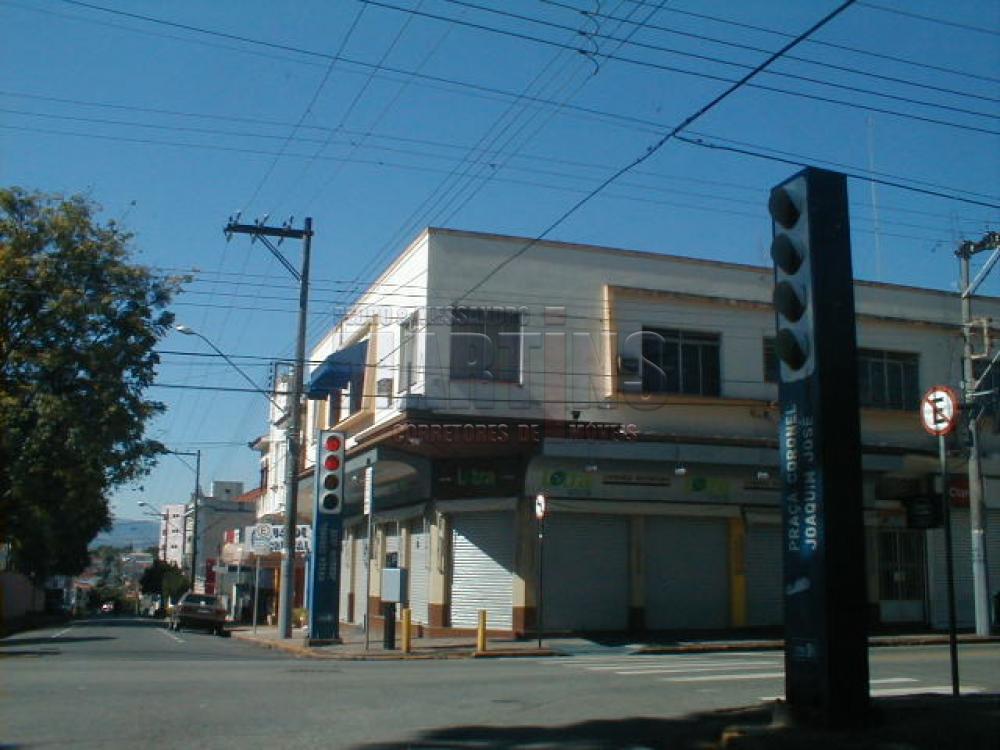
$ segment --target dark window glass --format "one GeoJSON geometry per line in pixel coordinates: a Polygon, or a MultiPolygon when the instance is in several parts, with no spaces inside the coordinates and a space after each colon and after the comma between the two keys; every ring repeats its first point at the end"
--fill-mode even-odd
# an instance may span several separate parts
{"type": "Polygon", "coordinates": [[[477,379],[504,382],[516,382],[520,379],[521,359],[521,318],[519,312],[503,309],[473,308],[455,308],[452,313],[450,372],[453,379],[477,379]]]}
{"type": "Polygon", "coordinates": [[[779,382],[779,362],[776,351],[774,337],[766,337],[763,341],[763,372],[764,382],[771,383],[775,383],[779,382]]]}
{"type": "Polygon", "coordinates": [[[896,410],[913,410],[918,407],[919,397],[918,355],[914,354],[868,349],[860,349],[858,353],[858,372],[859,400],[862,407],[896,410]]]}
{"type": "Polygon", "coordinates": [[[400,325],[400,367],[399,388],[401,392],[413,385],[417,380],[415,360],[416,354],[415,350],[416,344],[416,331],[418,323],[418,313],[415,313],[400,325]]]}
{"type": "Polygon", "coordinates": [[[710,396],[720,396],[719,335],[666,329],[649,329],[642,330],[642,361],[643,391],[649,393],[679,393],[710,396]]]}

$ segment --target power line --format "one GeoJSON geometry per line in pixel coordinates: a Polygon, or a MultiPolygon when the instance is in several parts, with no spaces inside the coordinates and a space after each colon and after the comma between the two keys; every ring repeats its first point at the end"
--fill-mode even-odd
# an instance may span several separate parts
{"type": "MultiPolygon", "coordinates": [[[[1000,136],[1000,131],[923,116],[825,96],[759,84],[749,84],[755,88],[820,102],[948,127],[1000,136]]],[[[140,14],[117,10],[75,0],[59,0],[62,2],[89,8],[96,11],[125,16],[153,23],[287,51],[292,51],[329,60],[334,59],[331,55],[290,45],[280,44],[170,21],[140,14]]],[[[357,0],[362,3],[406,13],[410,13],[451,23],[468,26],[490,32],[569,50],[586,55],[586,50],[530,35],[499,29],[454,18],[400,7],[373,0],[357,0]]],[[[613,59],[644,67],[678,73],[695,77],[727,83],[733,83],[732,79],[688,69],[614,55],[613,59]]],[[[369,63],[342,58],[346,62],[367,67],[373,66],[369,63]]],[[[385,66],[385,70],[399,71],[385,66]]]]}
{"type": "MultiPolygon", "coordinates": [[[[362,5],[359,9],[346,33],[343,38],[335,55],[331,57],[323,76],[297,122],[280,149],[279,154],[273,158],[250,198],[245,204],[245,208],[249,207],[257,197],[283,155],[295,134],[312,111],[312,107],[315,105],[346,45],[350,39],[364,12],[366,6],[362,5]]],[[[73,4],[88,5],[84,3],[78,3],[74,0],[63,0],[73,4]]]]}
{"type": "MultiPolygon", "coordinates": [[[[968,92],[899,77],[882,74],[859,68],[789,54],[783,59],[865,77],[977,100],[984,101],[1000,102],[1000,98],[981,93],[968,92]]],[[[651,30],[712,43],[736,49],[761,53],[770,53],[766,48],[650,23],[645,26],[651,30]]],[[[624,20],[610,14],[586,10],[555,0],[539,0],[541,3],[577,12],[589,17],[598,17],[610,20],[624,20]]],[[[785,75],[776,71],[768,71],[772,75],[785,75]]],[[[459,0],[444,0],[448,2],[459,2],[459,0]]]]}
{"type": "MultiPolygon", "coordinates": [[[[759,83],[744,85],[760,90],[872,112],[948,127],[991,135],[1000,135],[1000,131],[909,113],[901,112],[858,102],[846,101],[827,96],[777,87],[759,83]]],[[[447,16],[397,6],[378,0],[357,0],[364,4],[405,13],[409,13],[436,20],[468,27],[478,30],[544,45],[566,49],[586,54],[585,50],[541,37],[462,20],[447,16]]],[[[598,56],[608,60],[615,60],[647,68],[656,69],[729,84],[739,82],[727,77],[629,57],[602,54],[598,56]]],[[[837,86],[858,93],[880,96],[889,96],[856,87],[827,84],[837,86]]],[[[753,75],[760,71],[754,68],[753,75]]],[[[715,62],[723,62],[715,58],[715,62]]]]}
{"type": "MultiPolygon", "coordinates": [[[[972,73],[966,70],[941,66],[897,56],[819,39],[808,39],[805,44],[844,51],[869,57],[950,74],[993,83],[1000,82],[1000,78],[972,73]]],[[[793,35],[785,31],[688,10],[668,7],[664,10],[670,13],[709,21],[733,27],[766,33],[790,39],[793,35]]],[[[631,0],[640,5],[650,5],[649,0],[631,0]]]]}
{"type": "Polygon", "coordinates": [[[860,5],[867,8],[898,15],[935,24],[957,28],[962,30],[997,36],[1000,36],[1000,31],[929,16],[916,13],[871,2],[861,1],[860,5]]]}
{"type": "Polygon", "coordinates": [[[583,206],[621,176],[648,159],[661,149],[666,143],[689,125],[695,122],[745,84],[753,77],[790,49],[834,18],[853,4],[856,0],[847,0],[804,32],[781,48],[743,77],[686,118],[651,146],[641,155],[605,179],[585,196],[564,212],[534,239],[507,258],[502,261],[482,279],[456,300],[457,304],[481,287],[501,270],[529,250],[532,246],[545,237],[583,206]]]}
{"type": "MultiPolygon", "coordinates": [[[[995,119],[995,115],[965,108],[921,100],[811,77],[789,72],[769,70],[764,74],[840,89],[854,93],[860,93],[970,115],[995,119]]],[[[595,32],[593,36],[611,41],[616,41],[642,49],[667,53],[711,63],[734,67],[744,70],[752,69],[751,65],[708,55],[621,38],[606,34],[595,32]]],[[[491,8],[462,0],[443,0],[448,3],[475,9],[505,17],[518,19],[556,29],[569,29],[565,25],[495,8],[491,8]]],[[[867,75],[865,71],[824,64],[823,67],[867,75]]],[[[768,53],[767,49],[748,47],[754,51],[768,53]]],[[[951,89],[943,89],[946,93],[964,95],[951,89]]],[[[983,97],[976,95],[964,94],[982,101],[983,97]]],[[[601,56],[615,60],[614,54],[601,56]]],[[[909,85],[921,86],[921,84],[903,81],[909,85]]]]}

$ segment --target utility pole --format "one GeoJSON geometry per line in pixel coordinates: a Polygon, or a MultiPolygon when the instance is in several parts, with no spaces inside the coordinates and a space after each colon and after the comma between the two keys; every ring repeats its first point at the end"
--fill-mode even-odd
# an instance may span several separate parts
{"type": "Polygon", "coordinates": [[[962,396],[967,407],[969,438],[968,476],[969,494],[969,513],[976,633],[981,636],[990,635],[990,607],[985,535],[983,491],[978,434],[978,415],[975,409],[975,399],[983,394],[977,389],[988,373],[989,367],[977,378],[974,368],[974,360],[989,358],[989,339],[985,340],[984,352],[974,352],[972,330],[975,325],[971,310],[971,297],[1000,257],[1000,232],[989,232],[979,242],[965,241],[955,250],[960,262],[961,315],[964,343],[962,396]],[[993,254],[975,279],[970,281],[970,262],[972,256],[986,250],[993,250],[993,254]]]}
{"type": "Polygon", "coordinates": [[[279,638],[288,639],[292,637],[292,613],[294,601],[295,539],[297,515],[298,481],[301,429],[301,398],[303,387],[305,340],[307,317],[311,239],[313,234],[311,217],[305,217],[303,229],[292,229],[292,217],[280,227],[266,226],[263,220],[250,224],[240,224],[238,214],[229,220],[224,229],[228,241],[235,234],[249,234],[252,242],[259,239],[272,254],[300,284],[296,354],[288,412],[289,423],[286,434],[284,556],[280,579],[279,620],[279,638]],[[303,254],[301,271],[297,270],[277,248],[285,238],[303,240],[303,254]],[[272,243],[270,238],[278,238],[277,244],[272,243]]]}

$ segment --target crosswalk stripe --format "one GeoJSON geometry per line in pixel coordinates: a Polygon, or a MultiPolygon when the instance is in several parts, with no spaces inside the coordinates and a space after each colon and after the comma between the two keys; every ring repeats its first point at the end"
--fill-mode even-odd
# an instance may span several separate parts
{"type": "Polygon", "coordinates": [[[871,679],[869,684],[903,683],[916,682],[920,681],[916,678],[898,677],[892,678],[871,679]]]}
{"type": "MultiPolygon", "coordinates": [[[[684,668],[674,667],[654,668],[639,670],[626,670],[615,672],[615,674],[631,676],[640,675],[669,674],[677,674],[726,671],[731,667],[717,666],[705,666],[707,667],[684,668]]],[[[752,668],[761,669],[772,669],[779,665],[762,665],[752,668]]],[[[741,666],[740,670],[745,670],[749,668],[741,666]]]]}
{"type": "MultiPolygon", "coordinates": [[[[885,688],[873,689],[869,692],[871,697],[885,697],[927,694],[951,694],[952,690],[951,686],[926,686],[914,685],[906,688],[885,688]]],[[[984,690],[978,686],[961,686],[961,693],[978,693],[984,690]]],[[[761,696],[758,700],[767,702],[785,700],[784,694],[777,696],[761,696]]]]}
{"type": "Polygon", "coordinates": [[[703,675],[688,677],[681,677],[661,678],[662,681],[683,683],[690,682],[726,681],[733,680],[769,679],[784,678],[784,672],[772,672],[770,673],[736,674],[718,675],[703,675]]]}
{"type": "Polygon", "coordinates": [[[771,661],[746,661],[722,663],[718,662],[703,662],[678,663],[674,662],[664,662],[640,664],[630,663],[620,663],[608,665],[580,666],[589,671],[612,671],[622,669],[635,670],[668,668],[682,670],[688,669],[695,670],[702,668],[719,669],[742,668],[750,667],[771,668],[779,666],[781,662],[771,661]]]}

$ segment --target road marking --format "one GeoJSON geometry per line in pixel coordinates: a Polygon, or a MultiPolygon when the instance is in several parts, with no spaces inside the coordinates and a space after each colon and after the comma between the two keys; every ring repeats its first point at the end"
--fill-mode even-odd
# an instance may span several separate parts
{"type": "MultiPolygon", "coordinates": [[[[673,674],[728,671],[734,668],[719,665],[721,666],[710,666],[687,668],[689,667],[674,667],[654,668],[618,671],[614,674],[631,676],[636,675],[673,674]]],[[[743,667],[739,669],[773,669],[780,665],[774,664],[763,664],[750,667],[743,667]]]]}
{"type": "Polygon", "coordinates": [[[60,631],[49,637],[54,639],[59,637],[71,630],[73,626],[67,627],[60,631]]]}
{"type": "Polygon", "coordinates": [[[662,678],[663,681],[670,682],[700,682],[717,681],[784,678],[784,672],[773,672],[771,673],[737,674],[721,675],[704,675],[689,677],[684,677],[662,678]]]}
{"type": "Polygon", "coordinates": [[[871,679],[870,684],[902,683],[907,683],[918,682],[919,680],[915,678],[897,677],[891,678],[871,679]]]}
{"type": "Polygon", "coordinates": [[[172,632],[166,629],[162,628],[156,628],[157,631],[179,643],[184,643],[185,640],[176,635],[172,632]]]}

